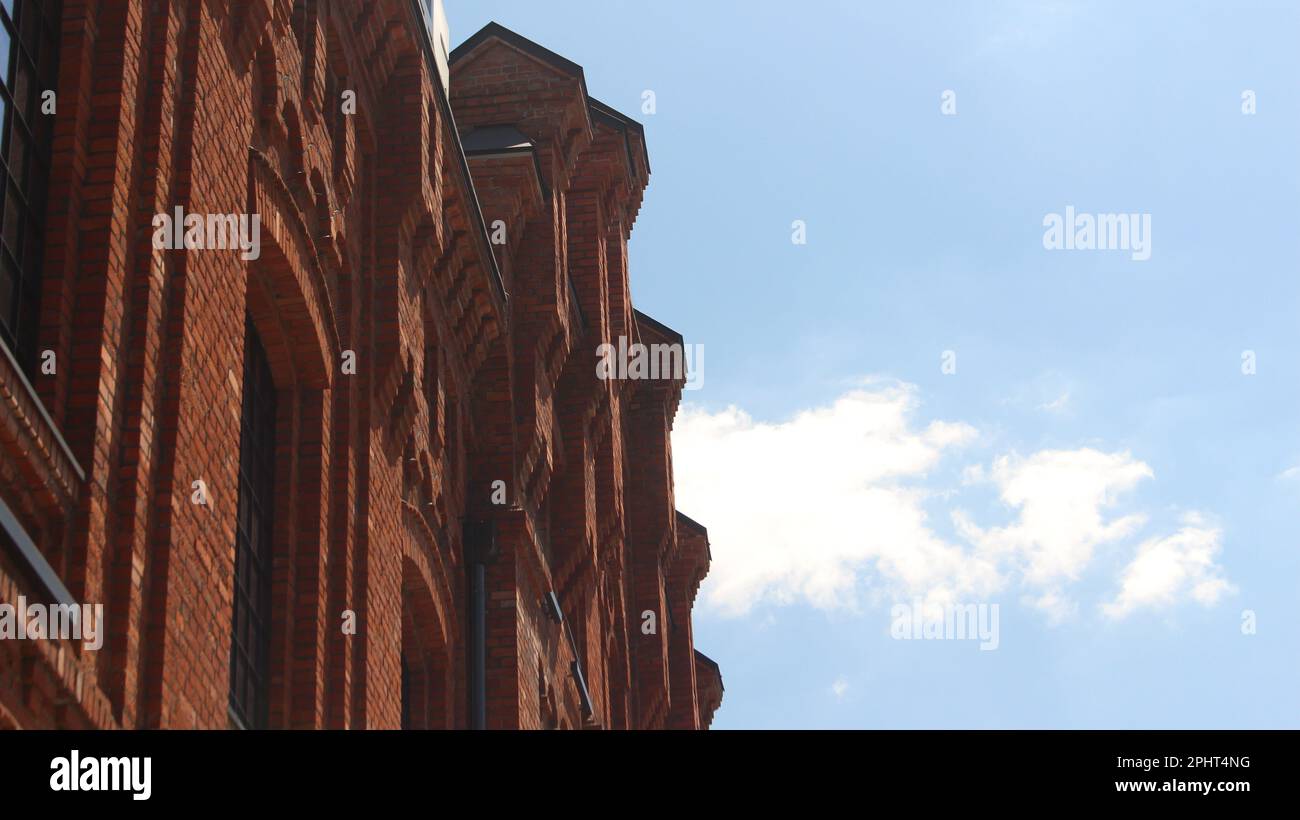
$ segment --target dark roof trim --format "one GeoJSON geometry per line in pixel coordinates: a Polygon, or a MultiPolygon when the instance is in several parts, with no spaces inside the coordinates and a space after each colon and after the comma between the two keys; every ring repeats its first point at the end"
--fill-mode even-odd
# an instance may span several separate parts
{"type": "MultiPolygon", "coordinates": [[[[505,291],[504,281],[491,245],[489,235],[464,149],[449,98],[438,81],[435,85],[435,96],[450,128],[465,187],[468,193],[471,215],[490,268],[490,278],[504,306],[509,300],[509,294],[505,291]]],[[[414,21],[421,34],[418,39],[421,44],[432,73],[439,76],[436,54],[431,34],[425,25],[421,0],[410,0],[408,7],[414,15],[414,21]]]]}
{"type": "Polygon", "coordinates": [[[634,308],[634,317],[639,325],[644,323],[661,334],[666,336],[679,342],[683,342],[683,335],[640,311],[634,308]]]}
{"type": "Polygon", "coordinates": [[[566,73],[582,77],[583,71],[581,66],[496,22],[492,21],[451,51],[449,62],[454,63],[459,61],[483,43],[495,37],[566,73]]]}
{"type": "MultiPolygon", "coordinates": [[[[492,39],[498,39],[513,48],[577,79],[579,84],[583,101],[590,101],[583,67],[527,38],[495,22],[491,22],[451,51],[448,64],[452,66],[472,53],[480,46],[492,39]]],[[[589,126],[591,118],[589,105],[586,110],[589,126]]]]}
{"type": "Polygon", "coordinates": [[[707,539],[707,528],[695,521],[679,510],[675,512],[679,521],[683,522],[689,527],[706,536],[707,539]]]}
{"type": "Polygon", "coordinates": [[[538,184],[544,199],[550,199],[550,190],[545,180],[542,167],[533,142],[512,126],[490,126],[471,131],[462,137],[462,144],[469,159],[509,158],[527,156],[531,156],[538,184]]]}
{"type": "Polygon", "coordinates": [[[529,138],[512,126],[506,125],[479,127],[461,135],[462,144],[466,154],[471,156],[484,153],[507,153],[533,150],[534,144],[529,138]]]}
{"type": "Polygon", "coordinates": [[[633,153],[629,132],[636,132],[640,138],[642,158],[648,173],[650,169],[650,165],[647,142],[645,138],[644,126],[639,122],[625,115],[604,103],[593,98],[589,98],[589,104],[594,118],[624,133],[629,162],[634,171],[633,177],[639,176],[635,170],[636,166],[632,159],[633,153]]]}
{"type": "Polygon", "coordinates": [[[684,524],[687,528],[695,530],[699,534],[703,536],[705,540],[705,550],[708,561],[712,562],[711,544],[708,537],[707,528],[695,521],[679,510],[676,513],[679,525],[684,524]]]}
{"type": "Polygon", "coordinates": [[[698,650],[694,650],[695,659],[697,663],[702,663],[712,668],[717,675],[720,688],[725,692],[725,686],[723,682],[719,665],[713,660],[703,653],[698,650]]]}

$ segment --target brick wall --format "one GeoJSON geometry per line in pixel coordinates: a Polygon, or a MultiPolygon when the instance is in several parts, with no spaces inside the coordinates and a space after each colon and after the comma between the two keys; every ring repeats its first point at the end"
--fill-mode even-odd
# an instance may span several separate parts
{"type": "Polygon", "coordinates": [[[48,570],[76,601],[104,604],[105,642],[98,652],[73,642],[0,640],[0,727],[228,727],[246,315],[264,346],[275,386],[274,522],[269,564],[267,724],[273,727],[467,727],[471,692],[467,520],[494,521],[497,547],[487,566],[487,725],[501,728],[706,726],[717,703],[697,683],[688,610],[707,563],[707,540],[678,549],[669,435],[682,384],[596,379],[596,347],[620,336],[681,338],[631,309],[625,249],[650,171],[641,127],[588,96],[580,67],[494,25],[451,54],[451,94],[445,93],[417,2],[321,0],[63,0],[38,342],[58,363],[51,373],[0,355],[0,499],[13,514],[0,551],[0,605],[50,595],[39,574],[48,570]],[[249,261],[232,249],[155,250],[155,215],[180,208],[187,214],[258,214],[262,253],[249,261]],[[527,138],[527,149],[465,154],[461,140],[492,126],[511,126],[527,138]],[[501,221],[508,239],[493,245],[489,226],[501,221]],[[13,533],[29,538],[39,557],[22,553],[13,533]],[[587,686],[586,705],[572,670],[575,659],[587,686]],[[643,631],[647,610],[660,628],[643,631]]]}

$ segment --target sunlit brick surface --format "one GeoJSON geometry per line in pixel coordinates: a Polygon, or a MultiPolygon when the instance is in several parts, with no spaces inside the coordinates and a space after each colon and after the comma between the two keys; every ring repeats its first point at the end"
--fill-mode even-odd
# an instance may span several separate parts
{"type": "MultiPolygon", "coordinates": [[[[246,315],[260,338],[275,386],[274,518],[268,599],[266,721],[271,728],[470,726],[468,521],[494,521],[497,547],[487,566],[486,713],[489,728],[706,728],[723,694],[717,667],[693,649],[689,611],[709,563],[706,531],[674,510],[670,434],[683,380],[599,380],[595,349],[619,336],[672,345],[682,338],[631,306],[626,245],[651,171],[641,126],[588,97],[580,68],[502,29],[489,27],[452,53],[450,97],[443,91],[417,2],[332,0],[120,3],[63,2],[37,339],[30,358],[0,358],[0,496],[74,600],[104,604],[103,648],[86,652],[74,641],[0,641],[0,727],[228,727],[246,315]],[[252,260],[229,248],[156,250],[156,214],[259,214],[261,252],[252,260]],[[474,131],[508,124],[528,141],[523,150],[463,152],[474,131]],[[565,619],[558,625],[545,604],[554,591],[565,619]],[[575,659],[590,696],[585,706],[572,670],[575,659]]],[[[12,543],[0,550],[0,602],[48,595],[12,543]]]]}

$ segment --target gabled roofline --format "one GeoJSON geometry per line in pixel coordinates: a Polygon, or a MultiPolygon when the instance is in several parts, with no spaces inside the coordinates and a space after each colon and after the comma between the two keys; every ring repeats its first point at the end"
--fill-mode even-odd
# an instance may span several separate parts
{"type": "Polygon", "coordinates": [[[704,538],[706,555],[710,563],[712,562],[711,544],[708,537],[707,528],[680,511],[676,509],[675,513],[677,517],[679,525],[684,525],[688,528],[693,530],[704,538]]]}
{"type": "Polygon", "coordinates": [[[641,123],[625,115],[608,105],[594,98],[589,98],[589,104],[594,117],[623,132],[630,166],[633,168],[633,177],[639,177],[636,171],[636,165],[634,161],[629,132],[634,132],[640,137],[642,158],[648,174],[651,169],[644,127],[641,123]]]}
{"type": "Polygon", "coordinates": [[[583,78],[583,70],[581,66],[496,22],[493,20],[451,51],[450,62],[454,64],[462,59],[482,44],[495,37],[547,63],[564,72],[583,78]]]}
{"type": "Polygon", "coordinates": [[[707,528],[697,522],[679,510],[676,510],[676,516],[683,521],[691,528],[695,530],[700,534],[707,536],[707,528]]]}
{"type": "Polygon", "coordinates": [[[591,125],[590,99],[582,66],[493,21],[488,24],[451,51],[449,62],[453,70],[456,64],[470,55],[481,46],[493,39],[497,39],[509,46],[553,68],[578,80],[582,98],[589,125],[591,125]]]}
{"type": "Polygon", "coordinates": [[[643,323],[670,339],[680,343],[684,342],[683,335],[637,309],[633,308],[634,318],[639,326],[643,323]]]}
{"type": "Polygon", "coordinates": [[[725,685],[722,679],[721,671],[718,663],[697,649],[694,649],[694,654],[697,664],[702,663],[710,667],[716,672],[720,689],[725,693],[725,685]]]}

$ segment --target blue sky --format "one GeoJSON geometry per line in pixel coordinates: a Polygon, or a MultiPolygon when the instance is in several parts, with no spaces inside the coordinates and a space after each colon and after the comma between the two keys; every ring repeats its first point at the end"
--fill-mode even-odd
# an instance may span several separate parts
{"type": "Polygon", "coordinates": [[[675,434],[678,507],[709,527],[715,561],[695,609],[695,644],[721,664],[727,691],[715,728],[1208,728],[1300,726],[1300,148],[1300,5],[1278,2],[667,2],[454,0],[447,5],[455,44],[492,19],[583,65],[591,94],[645,123],[654,173],[630,248],[634,298],[640,308],[705,347],[704,389],[687,393],[675,434]],[[1043,218],[1065,211],[1150,214],[1152,258],[1135,262],[1126,251],[1046,251],[1043,218]],[[907,641],[890,638],[894,603],[999,605],[1000,640],[996,652],[962,640],[907,641]],[[807,244],[792,243],[793,221],[806,222],[807,244]],[[956,115],[940,111],[944,91],[956,92],[956,115]],[[655,92],[656,113],[641,114],[643,90],[655,92]],[[1244,91],[1254,91],[1256,114],[1242,114],[1244,91]],[[1255,614],[1254,634],[1243,634],[1245,610],[1255,614]]]}

